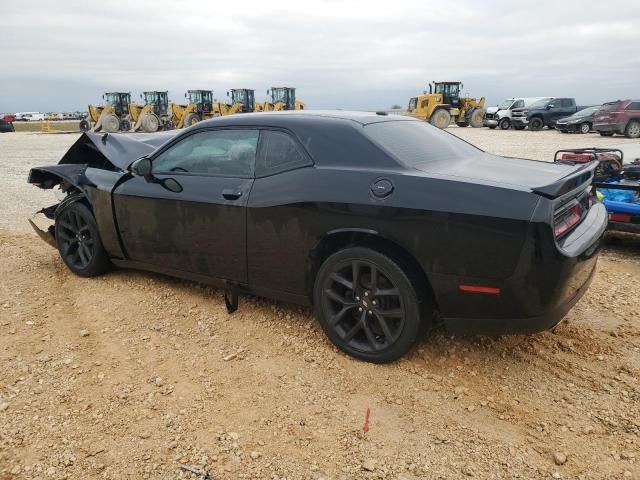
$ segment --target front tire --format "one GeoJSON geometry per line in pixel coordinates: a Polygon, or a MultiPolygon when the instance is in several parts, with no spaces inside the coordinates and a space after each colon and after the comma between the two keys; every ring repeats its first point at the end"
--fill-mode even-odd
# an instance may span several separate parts
{"type": "Polygon", "coordinates": [[[501,130],[507,130],[511,127],[511,123],[509,118],[503,118],[499,121],[498,125],[501,130]]]}
{"type": "Polygon", "coordinates": [[[201,120],[199,115],[196,113],[191,113],[187,114],[183,123],[184,123],[184,128],[187,128],[197,123],[201,120]]]}
{"type": "Polygon", "coordinates": [[[104,249],[93,214],[85,204],[79,201],[74,201],[65,205],[61,211],[56,213],[55,222],[55,241],[62,259],[66,266],[75,274],[84,277],[96,276],[103,273],[109,269],[110,264],[107,253],[104,249]]]}
{"type": "Polygon", "coordinates": [[[443,108],[439,108],[434,112],[428,122],[438,128],[443,129],[448,127],[451,121],[451,116],[448,110],[443,108]]]}
{"type": "Polygon", "coordinates": [[[160,126],[160,122],[158,118],[155,114],[146,113],[141,120],[141,125],[143,130],[147,133],[152,133],[157,132],[160,126]]]}
{"type": "Polygon", "coordinates": [[[420,303],[413,284],[401,266],[389,257],[371,249],[360,247],[354,247],[339,251],[330,256],[322,265],[318,273],[314,287],[314,306],[321,325],[327,336],[340,350],[356,358],[375,363],[391,362],[403,356],[411,349],[421,330],[420,303]]]}
{"type": "Polygon", "coordinates": [[[540,118],[536,117],[532,119],[531,120],[529,124],[529,129],[532,131],[537,131],[541,130],[544,126],[544,121],[540,118]]]}
{"type": "Polygon", "coordinates": [[[588,122],[584,122],[580,125],[579,129],[579,132],[583,134],[588,134],[591,130],[591,124],[588,122]]]}

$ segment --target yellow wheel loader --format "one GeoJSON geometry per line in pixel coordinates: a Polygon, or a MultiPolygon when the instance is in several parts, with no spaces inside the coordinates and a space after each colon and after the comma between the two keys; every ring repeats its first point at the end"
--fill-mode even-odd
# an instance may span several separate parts
{"type": "Polygon", "coordinates": [[[295,88],[289,87],[273,87],[269,90],[267,90],[267,95],[270,95],[270,101],[267,101],[259,107],[261,111],[271,111],[294,110],[302,110],[306,107],[302,101],[296,100],[295,88]]]}
{"type": "Polygon", "coordinates": [[[135,103],[129,103],[129,109],[132,126],[130,132],[136,132],[141,130],[148,133],[152,133],[161,130],[167,130],[173,127],[169,113],[168,91],[146,91],[139,96],[144,102],[143,106],[135,103]]]}
{"type": "Polygon", "coordinates": [[[483,97],[478,101],[474,98],[459,96],[463,86],[462,82],[452,81],[434,82],[429,85],[429,92],[410,99],[407,113],[411,116],[424,120],[439,128],[447,128],[452,120],[460,127],[472,126],[478,128],[483,126],[485,98],[483,97]]]}
{"type": "Polygon", "coordinates": [[[92,130],[96,132],[103,131],[110,133],[114,133],[120,131],[127,131],[131,128],[130,103],[131,94],[128,92],[109,92],[102,95],[105,104],[100,106],[88,105],[88,116],[80,121],[80,129],[82,132],[92,130]]]}
{"type": "Polygon", "coordinates": [[[230,97],[230,103],[214,102],[212,108],[213,116],[221,116],[239,113],[247,113],[259,111],[262,111],[262,106],[258,104],[256,106],[254,90],[252,89],[230,89],[230,95],[227,91],[227,97],[230,97]]]}
{"type": "Polygon", "coordinates": [[[170,101],[169,105],[172,122],[174,128],[186,128],[200,121],[213,117],[213,92],[210,90],[188,90],[185,96],[190,102],[184,106],[170,101]]]}

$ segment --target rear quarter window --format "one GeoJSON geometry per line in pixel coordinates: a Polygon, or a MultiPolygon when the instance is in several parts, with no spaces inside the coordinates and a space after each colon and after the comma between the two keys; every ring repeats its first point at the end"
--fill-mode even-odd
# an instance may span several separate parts
{"type": "Polygon", "coordinates": [[[626,110],[640,111],[640,101],[636,102],[631,102],[626,108],[626,110]]]}
{"type": "Polygon", "coordinates": [[[456,158],[462,158],[477,155],[483,151],[451,134],[421,121],[387,121],[369,124],[364,127],[364,132],[370,139],[404,166],[411,167],[427,162],[434,162],[456,158]]]}

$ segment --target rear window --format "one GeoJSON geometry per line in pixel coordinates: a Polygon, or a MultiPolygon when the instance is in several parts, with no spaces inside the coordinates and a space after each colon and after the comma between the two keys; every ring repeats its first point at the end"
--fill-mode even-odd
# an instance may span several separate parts
{"type": "Polygon", "coordinates": [[[402,164],[408,167],[413,167],[426,162],[434,162],[477,155],[481,150],[451,134],[421,121],[390,121],[368,124],[363,128],[368,137],[402,164]]]}
{"type": "Polygon", "coordinates": [[[609,102],[611,103],[607,103],[603,104],[600,110],[603,111],[611,111],[617,109],[619,102],[609,102]]]}

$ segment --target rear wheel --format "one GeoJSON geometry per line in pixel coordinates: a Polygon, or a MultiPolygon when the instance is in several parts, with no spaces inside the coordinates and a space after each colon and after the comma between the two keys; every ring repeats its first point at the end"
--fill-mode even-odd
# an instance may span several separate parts
{"type": "Polygon", "coordinates": [[[429,123],[439,128],[443,129],[448,127],[451,121],[451,116],[448,110],[443,108],[439,108],[434,112],[429,120],[429,123]]]}
{"type": "Polygon", "coordinates": [[[91,125],[89,121],[85,119],[82,119],[79,124],[79,127],[82,132],[85,132],[90,130],[91,129],[91,125]]]}
{"type": "Polygon", "coordinates": [[[145,113],[141,120],[141,125],[143,130],[148,133],[152,133],[158,131],[160,125],[158,117],[156,115],[149,113],[145,113]]]}
{"type": "Polygon", "coordinates": [[[90,209],[83,203],[75,201],[64,207],[62,211],[56,214],[55,223],[55,238],[57,246],[63,261],[71,271],[80,276],[86,277],[98,275],[108,270],[110,263],[106,252],[103,247],[96,222],[90,209]]]}
{"type": "Polygon", "coordinates": [[[186,115],[184,122],[184,127],[187,128],[197,123],[201,120],[199,115],[196,113],[190,113],[186,115]]]}
{"type": "Polygon", "coordinates": [[[636,120],[633,120],[628,123],[626,128],[625,131],[625,136],[629,138],[639,138],[640,136],[640,122],[636,120]]]}
{"type": "Polygon", "coordinates": [[[538,117],[534,117],[530,122],[529,125],[529,129],[533,131],[537,131],[541,130],[544,126],[544,123],[542,119],[538,117]]]}
{"type": "Polygon", "coordinates": [[[508,118],[502,118],[499,122],[498,124],[499,128],[503,130],[507,130],[510,128],[511,124],[510,119],[508,118]]]}
{"type": "Polygon", "coordinates": [[[117,133],[120,129],[120,121],[115,114],[107,114],[102,117],[101,121],[102,127],[105,132],[112,133],[117,133]]]}
{"type": "Polygon", "coordinates": [[[330,256],[323,264],[318,273],[314,287],[314,303],[320,323],[328,337],[339,349],[356,358],[376,363],[383,363],[395,360],[406,354],[415,342],[421,329],[420,304],[414,287],[403,269],[392,259],[376,251],[361,246],[342,250],[330,256]]]}

